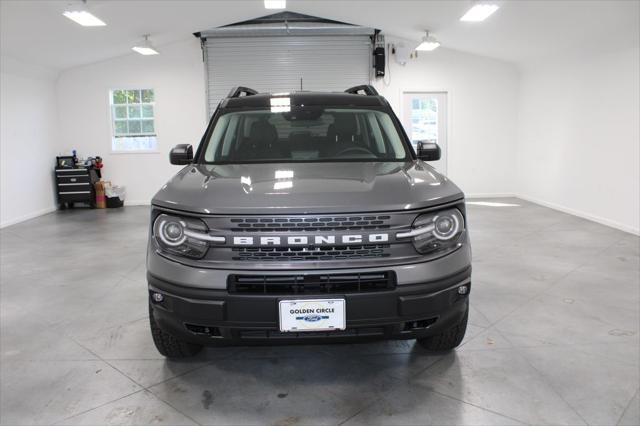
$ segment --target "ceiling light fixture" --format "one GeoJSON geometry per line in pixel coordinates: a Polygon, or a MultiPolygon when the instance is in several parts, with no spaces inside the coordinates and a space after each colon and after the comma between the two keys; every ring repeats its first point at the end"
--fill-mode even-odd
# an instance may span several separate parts
{"type": "Polygon", "coordinates": [[[485,20],[497,10],[499,9],[499,5],[488,3],[479,3],[472,6],[460,19],[460,21],[467,22],[480,22],[485,20]]]}
{"type": "Polygon", "coordinates": [[[158,55],[159,53],[153,46],[149,38],[150,34],[143,35],[144,39],[144,40],[142,44],[141,45],[132,47],[132,50],[142,55],[158,55]]]}
{"type": "Polygon", "coordinates": [[[267,9],[285,9],[286,7],[286,0],[264,0],[264,7],[267,9]]]}
{"type": "Polygon", "coordinates": [[[436,49],[440,46],[440,44],[436,39],[435,37],[429,35],[429,31],[424,31],[426,32],[426,34],[423,38],[421,43],[417,46],[415,50],[420,51],[432,51],[436,49]]]}
{"type": "Polygon", "coordinates": [[[87,9],[87,1],[83,0],[80,6],[77,7],[72,10],[67,10],[63,12],[63,16],[64,16],[82,26],[89,27],[106,26],[106,23],[94,15],[90,13],[87,9]]]}

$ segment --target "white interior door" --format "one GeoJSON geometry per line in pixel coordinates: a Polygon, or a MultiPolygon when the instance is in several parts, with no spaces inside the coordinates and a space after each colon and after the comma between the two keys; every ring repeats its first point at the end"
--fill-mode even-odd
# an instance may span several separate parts
{"type": "Polygon", "coordinates": [[[418,141],[422,141],[435,142],[440,146],[442,155],[440,161],[430,162],[429,164],[435,167],[440,173],[447,174],[447,92],[403,92],[402,119],[403,125],[415,149],[418,141]]]}

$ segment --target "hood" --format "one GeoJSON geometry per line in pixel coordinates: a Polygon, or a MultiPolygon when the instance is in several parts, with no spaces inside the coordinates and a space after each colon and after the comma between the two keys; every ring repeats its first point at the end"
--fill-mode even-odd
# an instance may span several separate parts
{"type": "Polygon", "coordinates": [[[189,165],[183,169],[161,188],[152,201],[154,205],[201,214],[280,214],[337,213],[411,210],[449,202],[463,198],[463,194],[457,186],[424,162],[417,160],[408,162],[355,162],[333,163],[285,163],[214,165],[189,165]]]}

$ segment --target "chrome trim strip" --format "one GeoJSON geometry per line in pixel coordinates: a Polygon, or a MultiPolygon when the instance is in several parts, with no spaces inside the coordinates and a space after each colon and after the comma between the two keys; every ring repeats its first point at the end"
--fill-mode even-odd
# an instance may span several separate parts
{"type": "Polygon", "coordinates": [[[88,194],[91,192],[89,191],[72,191],[68,192],[59,192],[59,194],[88,194]]]}
{"type": "Polygon", "coordinates": [[[225,237],[217,236],[213,236],[208,234],[195,232],[192,231],[187,229],[184,229],[184,235],[196,239],[203,241],[218,243],[223,243],[227,242],[225,237]]]}
{"type": "Polygon", "coordinates": [[[86,182],[79,182],[77,183],[60,183],[57,185],[62,186],[71,186],[86,185],[90,185],[90,183],[86,182]]]}
{"type": "Polygon", "coordinates": [[[401,238],[409,238],[425,234],[431,232],[435,229],[435,225],[431,224],[428,225],[420,228],[412,229],[411,231],[399,233],[396,234],[396,238],[400,239],[401,238]]]}

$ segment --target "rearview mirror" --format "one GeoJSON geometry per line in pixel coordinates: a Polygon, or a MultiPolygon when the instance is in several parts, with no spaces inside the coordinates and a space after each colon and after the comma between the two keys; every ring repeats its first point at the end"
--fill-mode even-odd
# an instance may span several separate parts
{"type": "Polygon", "coordinates": [[[170,152],[170,163],[174,165],[183,165],[190,164],[193,160],[193,147],[189,144],[179,144],[174,147],[170,152]]]}
{"type": "Polygon", "coordinates": [[[439,146],[435,143],[425,142],[420,140],[417,145],[417,157],[424,161],[438,161],[441,157],[441,150],[439,146]]]}

